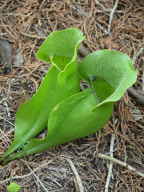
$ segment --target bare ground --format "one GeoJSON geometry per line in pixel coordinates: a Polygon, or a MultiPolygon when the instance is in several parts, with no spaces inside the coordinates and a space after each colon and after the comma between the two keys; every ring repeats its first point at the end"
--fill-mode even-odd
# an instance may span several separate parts
{"type": "MultiPolygon", "coordinates": [[[[135,60],[135,65],[139,72],[138,80],[134,87],[138,91],[144,92],[143,78],[144,56],[142,49],[144,45],[144,0],[119,0],[114,1],[110,0],[30,0],[0,0],[0,33],[1,39],[6,39],[11,43],[13,50],[13,62],[12,71],[7,74],[3,72],[0,76],[0,128],[1,133],[0,140],[0,155],[4,152],[8,146],[13,136],[15,113],[19,105],[32,95],[36,90],[44,74],[46,73],[48,66],[36,60],[34,54],[38,47],[46,36],[52,31],[72,27],[76,27],[82,30],[86,37],[84,44],[88,49],[92,51],[105,48],[112,49],[116,49],[128,54],[135,60]],[[20,51],[20,57],[22,61],[17,63],[14,60],[18,50],[20,51]]],[[[144,192],[144,107],[138,103],[136,99],[126,94],[117,104],[112,118],[103,130],[91,136],[51,149],[44,153],[34,155],[20,160],[16,160],[3,167],[0,167],[0,192],[6,192],[6,187],[10,182],[15,181],[23,187],[22,191],[27,192],[40,192],[45,191],[58,192],[72,192],[77,191],[82,192],[82,188],[87,192],[100,192],[104,191],[121,192],[144,192]],[[109,161],[101,157],[100,154],[110,155],[110,145],[114,148],[113,157],[127,163],[126,167],[113,162],[111,180],[107,181],[110,170],[109,161]],[[128,165],[136,169],[135,171],[130,171],[128,165]],[[109,191],[106,189],[108,184],[109,191]],[[142,175],[138,175],[139,171],[142,175]]]]}

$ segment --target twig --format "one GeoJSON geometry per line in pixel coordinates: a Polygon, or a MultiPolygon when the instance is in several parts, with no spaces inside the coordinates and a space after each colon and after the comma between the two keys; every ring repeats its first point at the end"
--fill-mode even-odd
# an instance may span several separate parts
{"type": "Polygon", "coordinates": [[[144,105],[144,95],[138,92],[138,90],[137,92],[135,88],[132,87],[128,89],[128,92],[130,96],[134,97],[136,102],[139,104],[140,104],[144,105]]]}
{"type": "Polygon", "coordinates": [[[108,33],[108,32],[101,24],[97,23],[96,24],[103,32],[103,33],[107,35],[108,33]]]}
{"type": "Polygon", "coordinates": [[[39,10],[41,10],[43,6],[46,1],[47,0],[43,0],[41,3],[40,8],[39,6],[39,10]]]}
{"type": "Polygon", "coordinates": [[[97,0],[95,0],[96,4],[99,5],[104,11],[108,10],[102,5],[104,4],[102,4],[97,0]]]}
{"type": "MultiPolygon", "coordinates": [[[[142,91],[138,91],[132,87],[133,88],[129,88],[128,91],[129,95],[135,98],[136,102],[139,104],[140,104],[144,105],[144,95],[142,91]]],[[[137,53],[133,56],[133,62],[135,63],[138,57],[144,52],[144,48],[142,46],[137,53]]]]}
{"type": "Polygon", "coordinates": [[[84,187],[83,187],[81,179],[76,169],[76,168],[71,160],[67,158],[68,159],[66,159],[70,166],[76,178],[76,179],[78,186],[79,190],[78,188],[79,192],[84,192],[84,187]]]}
{"type": "Polygon", "coordinates": [[[47,188],[46,188],[39,178],[31,168],[28,164],[28,163],[23,160],[20,160],[25,163],[25,164],[31,172],[36,179],[44,190],[46,192],[48,192],[47,188]]]}
{"type": "Polygon", "coordinates": [[[133,56],[133,62],[135,63],[138,57],[143,53],[144,49],[142,46],[137,53],[133,56]]]}
{"type": "Polygon", "coordinates": [[[113,8],[110,14],[109,19],[108,32],[109,35],[111,31],[111,26],[114,14],[117,8],[119,1],[120,0],[116,0],[113,8]]]}
{"type": "MultiPolygon", "coordinates": [[[[113,162],[111,161],[109,165],[109,169],[107,178],[105,188],[105,192],[108,192],[109,186],[111,180],[112,174],[113,162]]],[[[112,157],[113,158],[114,144],[115,139],[115,135],[113,133],[111,137],[110,150],[110,157],[112,157]]]]}
{"type": "Polygon", "coordinates": [[[144,64],[143,62],[142,71],[143,71],[142,78],[142,90],[144,93],[144,64]]]}
{"type": "Polygon", "coordinates": [[[20,32],[22,35],[30,38],[39,39],[46,39],[46,37],[44,36],[40,36],[26,33],[22,32],[20,32]]]}
{"type": "Polygon", "coordinates": [[[15,125],[6,119],[4,119],[0,114],[0,120],[4,120],[4,121],[9,123],[12,127],[15,127],[15,125]]]}
{"type": "Polygon", "coordinates": [[[3,180],[0,181],[0,184],[3,184],[8,182],[12,180],[21,179],[26,179],[24,178],[29,177],[34,173],[40,169],[44,167],[53,162],[53,160],[49,160],[51,161],[45,163],[41,165],[35,169],[33,170],[34,171],[27,174],[21,176],[17,176],[11,177],[7,179],[3,180]]]}
{"type": "Polygon", "coordinates": [[[125,162],[122,161],[110,156],[104,154],[98,153],[98,156],[99,158],[107,160],[112,161],[112,162],[122,166],[123,167],[124,167],[138,175],[142,177],[144,177],[144,173],[141,172],[136,170],[137,169],[133,167],[125,162]]]}
{"type": "MultiPolygon", "coordinates": [[[[106,12],[106,14],[112,11],[112,9],[106,8],[104,7],[102,3],[101,3],[97,0],[95,0],[96,4],[100,6],[102,9],[103,10],[97,10],[97,12],[104,13],[106,12]]],[[[118,10],[114,12],[120,13],[124,12],[122,10],[118,10]]]]}

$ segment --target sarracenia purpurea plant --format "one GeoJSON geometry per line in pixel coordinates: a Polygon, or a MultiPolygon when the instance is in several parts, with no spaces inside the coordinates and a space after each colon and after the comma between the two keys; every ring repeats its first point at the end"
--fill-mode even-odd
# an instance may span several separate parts
{"type": "Polygon", "coordinates": [[[6,152],[2,155],[1,160],[4,164],[17,158],[36,153],[41,152],[51,147],[83,137],[96,132],[104,126],[111,116],[113,109],[114,103],[118,101],[124,94],[128,88],[132,86],[135,82],[137,77],[137,72],[134,68],[132,60],[127,55],[115,50],[99,50],[90,54],[81,60],[79,60],[77,54],[80,44],[84,39],[82,32],[74,28],[70,28],[64,30],[52,32],[43,43],[38,50],[35,57],[40,60],[51,64],[50,68],[42,81],[40,86],[32,98],[25,103],[21,104],[16,114],[15,127],[15,135],[12,143],[6,152]],[[36,138],[37,135],[45,129],[47,129],[47,135],[43,138],[36,138]],[[81,80],[87,82],[88,86],[86,89],[81,90],[80,85],[81,80]]]}

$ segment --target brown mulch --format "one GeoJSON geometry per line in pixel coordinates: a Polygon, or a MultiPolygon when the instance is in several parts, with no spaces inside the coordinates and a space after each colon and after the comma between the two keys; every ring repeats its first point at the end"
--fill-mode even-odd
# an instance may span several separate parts
{"type": "MultiPolygon", "coordinates": [[[[144,47],[144,0],[119,0],[117,9],[114,13],[111,26],[109,24],[110,15],[115,2],[111,0],[28,0],[0,0],[0,39],[4,39],[9,41],[13,49],[13,62],[18,50],[23,57],[24,64],[16,65],[13,64],[11,73],[5,74],[0,74],[0,128],[1,133],[0,140],[0,155],[4,152],[11,141],[14,125],[15,113],[19,105],[32,95],[36,90],[44,74],[46,73],[48,66],[36,60],[34,54],[38,47],[46,36],[52,31],[59,29],[64,29],[70,27],[77,27],[85,34],[86,38],[84,44],[88,49],[92,51],[105,48],[112,49],[116,49],[128,54],[132,59],[136,56],[140,49],[144,47]]],[[[72,161],[81,179],[85,192],[91,192],[95,191],[100,192],[104,191],[109,167],[109,162],[98,158],[97,153],[109,154],[110,148],[111,135],[115,134],[114,153],[114,157],[134,167],[139,171],[144,173],[144,107],[138,103],[126,93],[124,97],[116,104],[113,116],[104,129],[93,135],[49,150],[47,152],[27,157],[22,160],[16,160],[3,167],[0,167],[0,192],[5,192],[8,184],[13,181],[19,184],[23,187],[22,191],[27,192],[40,192],[45,191],[58,192],[71,192],[78,191],[77,182],[73,171],[69,163],[68,158],[72,161]]],[[[114,163],[111,181],[109,184],[109,191],[116,192],[144,192],[144,178],[114,163]]],[[[144,52],[136,58],[135,65],[139,73],[138,79],[135,86],[138,90],[144,91],[143,80],[144,76],[143,72],[144,66],[144,52]]]]}

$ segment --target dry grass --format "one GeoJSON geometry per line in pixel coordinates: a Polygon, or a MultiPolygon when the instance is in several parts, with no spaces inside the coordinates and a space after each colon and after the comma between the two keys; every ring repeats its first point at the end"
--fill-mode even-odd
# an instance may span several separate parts
{"type": "MultiPolygon", "coordinates": [[[[0,35],[2,39],[7,39],[12,43],[14,55],[18,48],[24,57],[24,64],[17,67],[13,66],[13,71],[9,74],[0,76],[0,126],[1,130],[0,143],[0,153],[4,152],[8,146],[12,137],[12,133],[14,129],[14,123],[15,113],[18,105],[31,96],[37,88],[43,76],[47,70],[48,66],[35,60],[34,54],[44,37],[52,31],[69,27],[76,27],[82,30],[86,36],[85,44],[91,51],[104,48],[115,49],[125,52],[132,57],[136,55],[141,48],[144,47],[144,11],[144,0],[119,0],[117,7],[112,18],[111,25],[109,25],[111,12],[115,3],[111,0],[42,0],[0,0],[0,35]]],[[[45,191],[58,192],[72,192],[80,190],[75,174],[72,169],[68,160],[72,162],[80,179],[85,192],[91,192],[95,191],[100,192],[104,191],[109,167],[109,162],[98,157],[97,153],[109,154],[111,133],[115,135],[115,140],[113,148],[113,156],[118,159],[134,167],[144,174],[144,108],[136,103],[134,99],[131,98],[126,94],[124,98],[116,105],[114,114],[111,120],[103,130],[93,135],[58,147],[41,154],[34,155],[21,160],[14,161],[5,166],[0,168],[0,192],[6,192],[6,186],[10,181],[14,180],[23,187],[23,192],[40,192],[45,191]]],[[[144,191],[144,178],[133,173],[117,164],[113,164],[112,175],[109,185],[109,191],[120,192],[140,192],[144,191]]],[[[141,90],[143,89],[142,81],[143,73],[144,54],[142,53],[137,59],[135,64],[139,72],[138,80],[135,87],[141,90]]]]}

